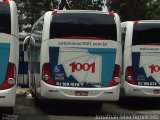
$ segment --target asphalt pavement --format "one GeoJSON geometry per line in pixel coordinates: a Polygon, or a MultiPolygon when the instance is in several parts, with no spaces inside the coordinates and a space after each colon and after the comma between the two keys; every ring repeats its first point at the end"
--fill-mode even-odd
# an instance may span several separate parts
{"type": "Polygon", "coordinates": [[[94,107],[94,104],[82,102],[68,101],[42,101],[42,102],[38,107],[35,103],[35,99],[31,96],[30,89],[26,88],[17,87],[17,91],[16,104],[14,108],[14,112],[12,115],[4,114],[3,114],[2,118],[1,116],[2,120],[55,120],[96,120],[94,119],[101,120],[114,120],[112,119],[119,120],[126,120],[130,119],[137,120],[159,120],[160,118],[160,98],[156,99],[148,98],[129,98],[121,97],[119,101],[117,102],[107,102],[103,103],[102,108],[100,109],[94,107]]]}

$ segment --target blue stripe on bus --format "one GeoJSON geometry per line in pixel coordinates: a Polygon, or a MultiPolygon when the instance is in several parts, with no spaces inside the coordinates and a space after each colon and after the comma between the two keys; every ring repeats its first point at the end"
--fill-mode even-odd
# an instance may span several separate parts
{"type": "Polygon", "coordinates": [[[28,62],[19,62],[19,65],[18,74],[28,74],[28,62]]]}
{"type": "Polygon", "coordinates": [[[54,78],[55,77],[54,72],[53,68],[54,69],[58,64],[59,52],[59,47],[50,47],[49,50],[50,61],[49,59],[50,63],[51,67],[52,65],[51,69],[52,73],[52,78],[54,78]]]}
{"type": "Polygon", "coordinates": [[[7,70],[8,63],[9,59],[10,49],[10,44],[8,43],[0,43],[0,85],[2,85],[2,84],[5,79],[6,74],[7,70]]]}
{"type": "Polygon", "coordinates": [[[107,49],[101,48],[90,48],[89,50],[88,48],[88,51],[90,54],[94,54],[102,56],[102,66],[101,81],[102,85],[106,86],[106,84],[107,86],[112,79],[112,77],[114,70],[115,63],[116,57],[116,49],[114,48],[105,48],[107,49]]]}

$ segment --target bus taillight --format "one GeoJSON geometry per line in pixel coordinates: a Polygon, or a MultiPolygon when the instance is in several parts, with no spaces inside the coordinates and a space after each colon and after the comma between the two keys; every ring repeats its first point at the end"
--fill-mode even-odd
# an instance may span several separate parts
{"type": "Polygon", "coordinates": [[[115,17],[115,16],[114,12],[109,12],[109,15],[115,17]]]}
{"type": "Polygon", "coordinates": [[[135,20],[134,23],[134,24],[138,24],[139,22],[139,20],[135,20]]]}
{"type": "Polygon", "coordinates": [[[53,85],[55,85],[55,83],[52,78],[51,75],[51,67],[49,63],[44,63],[42,69],[42,80],[48,84],[53,85]]]}
{"type": "Polygon", "coordinates": [[[114,73],[113,71],[112,79],[109,84],[108,87],[110,87],[118,85],[120,82],[120,65],[118,65],[116,64],[114,68],[114,73]]]}
{"type": "Polygon", "coordinates": [[[16,86],[16,68],[15,64],[11,63],[9,63],[8,66],[6,75],[5,80],[1,86],[0,85],[0,90],[3,90],[8,89],[14,86],[15,84],[16,86]]]}
{"type": "Polygon", "coordinates": [[[137,85],[137,81],[136,81],[135,77],[132,66],[128,66],[126,69],[125,78],[126,81],[131,84],[136,85],[137,85]]]}
{"type": "Polygon", "coordinates": [[[9,0],[3,0],[3,3],[8,4],[9,4],[9,0]]]}
{"type": "Polygon", "coordinates": [[[57,10],[53,10],[52,12],[52,16],[53,15],[57,14],[58,11],[57,10]]]}

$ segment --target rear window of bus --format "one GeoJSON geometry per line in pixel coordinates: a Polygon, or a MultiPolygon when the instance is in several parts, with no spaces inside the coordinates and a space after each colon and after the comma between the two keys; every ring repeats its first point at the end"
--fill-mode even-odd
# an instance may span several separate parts
{"type": "Polygon", "coordinates": [[[114,18],[114,16],[112,16],[105,14],[86,13],[59,13],[55,15],[53,15],[51,23],[50,32],[50,38],[60,38],[73,36],[90,37],[94,37],[106,39],[111,40],[117,40],[117,33],[116,26],[114,18]]]}
{"type": "Polygon", "coordinates": [[[11,34],[11,21],[10,8],[9,4],[5,4],[1,2],[0,3],[0,33],[4,33],[11,34]]]}
{"type": "Polygon", "coordinates": [[[140,24],[135,24],[133,28],[133,34],[132,41],[132,45],[140,45],[149,44],[156,43],[160,43],[160,23],[138,23],[140,24]]]}

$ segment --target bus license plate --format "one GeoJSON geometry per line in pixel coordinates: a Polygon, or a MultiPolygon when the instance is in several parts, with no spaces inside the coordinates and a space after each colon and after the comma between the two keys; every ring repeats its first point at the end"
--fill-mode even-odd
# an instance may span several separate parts
{"type": "Polygon", "coordinates": [[[160,94],[160,89],[155,89],[154,92],[154,94],[160,94]]]}
{"type": "Polygon", "coordinates": [[[75,91],[75,96],[88,96],[88,91],[75,91]]]}

